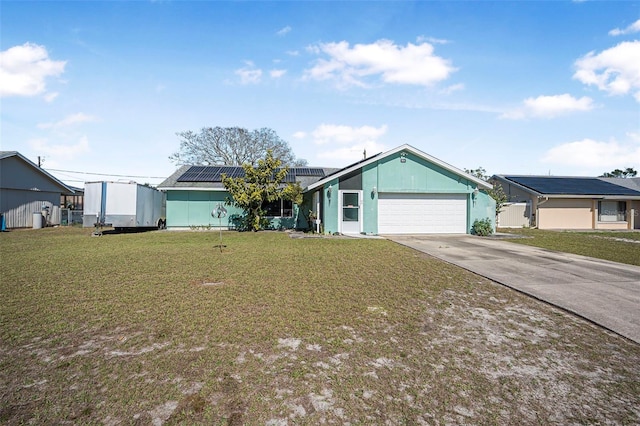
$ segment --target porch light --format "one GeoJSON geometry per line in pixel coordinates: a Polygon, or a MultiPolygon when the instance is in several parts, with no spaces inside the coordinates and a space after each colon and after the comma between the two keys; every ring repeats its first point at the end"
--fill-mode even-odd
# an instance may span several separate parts
{"type": "Polygon", "coordinates": [[[329,198],[331,197],[332,187],[329,187],[327,190],[327,197],[329,198]]]}
{"type": "Polygon", "coordinates": [[[371,194],[372,198],[376,196],[375,195],[377,194],[377,188],[378,187],[374,186],[371,191],[371,194]]]}

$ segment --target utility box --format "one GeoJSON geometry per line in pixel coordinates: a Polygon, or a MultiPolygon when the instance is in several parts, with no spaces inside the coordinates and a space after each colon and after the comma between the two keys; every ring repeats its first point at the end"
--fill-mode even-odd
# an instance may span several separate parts
{"type": "Polygon", "coordinates": [[[112,182],[101,181],[85,183],[83,222],[83,227],[111,226],[117,229],[122,228],[156,228],[161,229],[166,226],[166,199],[164,193],[154,188],[133,182],[112,182]]]}

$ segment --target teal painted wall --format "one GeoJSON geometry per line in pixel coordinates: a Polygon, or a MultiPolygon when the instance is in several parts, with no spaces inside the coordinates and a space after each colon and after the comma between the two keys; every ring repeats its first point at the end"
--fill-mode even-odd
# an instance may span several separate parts
{"type": "Polygon", "coordinates": [[[225,227],[229,226],[229,217],[235,214],[242,214],[241,210],[234,207],[224,204],[228,193],[224,191],[167,191],[166,209],[167,223],[167,227],[213,226],[219,226],[219,220],[211,216],[211,213],[221,202],[227,210],[227,216],[222,219],[222,226],[225,227]]]}
{"type": "Polygon", "coordinates": [[[467,180],[449,171],[412,154],[404,151],[378,161],[378,192],[430,193],[470,193],[473,189],[467,180]],[[405,162],[401,161],[404,156],[405,162]]]}
{"type": "MultiPolygon", "coordinates": [[[[223,227],[234,227],[230,221],[234,215],[243,215],[242,209],[229,205],[225,205],[226,198],[230,195],[225,191],[187,191],[167,191],[166,209],[167,223],[167,228],[176,227],[207,226],[218,227],[221,223],[223,227]],[[217,207],[221,202],[227,210],[227,216],[220,221],[218,219],[211,216],[211,212],[217,207]]],[[[269,229],[288,229],[297,228],[306,229],[306,220],[300,216],[300,210],[297,205],[294,205],[294,217],[290,218],[272,218],[270,222],[269,229]]]]}
{"type": "Polygon", "coordinates": [[[469,233],[475,220],[482,220],[488,217],[491,220],[494,233],[496,229],[495,216],[495,209],[496,203],[494,199],[483,191],[480,191],[475,198],[475,202],[473,199],[468,205],[470,206],[470,214],[468,214],[469,220],[468,231],[469,233]]]}
{"type": "Polygon", "coordinates": [[[324,185],[323,195],[324,199],[323,201],[324,205],[322,222],[323,224],[324,233],[330,234],[338,232],[338,221],[339,189],[339,179],[335,179],[324,185]],[[329,196],[329,188],[332,190],[329,196]]]}
{"type": "Polygon", "coordinates": [[[480,216],[486,217],[485,212],[491,209],[491,200],[486,199],[486,194],[480,193],[476,205],[472,206],[471,195],[476,185],[464,178],[410,153],[405,151],[393,155],[363,167],[362,172],[363,204],[363,232],[367,234],[377,234],[378,218],[377,202],[379,192],[412,193],[448,193],[467,194],[468,200],[467,222],[469,230],[474,220],[480,216]]]}

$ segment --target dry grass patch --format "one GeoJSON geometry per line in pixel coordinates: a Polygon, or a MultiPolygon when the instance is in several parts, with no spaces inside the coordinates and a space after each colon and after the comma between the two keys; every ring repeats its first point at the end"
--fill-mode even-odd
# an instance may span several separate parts
{"type": "Polygon", "coordinates": [[[285,233],[225,233],[226,251],[216,250],[217,233],[159,232],[89,237],[90,229],[46,229],[0,233],[0,255],[3,260],[0,313],[0,423],[206,424],[267,425],[336,423],[377,424],[472,424],[593,423],[632,424],[640,422],[640,347],[579,319],[462,270],[384,240],[324,239],[289,239],[285,233]]]}

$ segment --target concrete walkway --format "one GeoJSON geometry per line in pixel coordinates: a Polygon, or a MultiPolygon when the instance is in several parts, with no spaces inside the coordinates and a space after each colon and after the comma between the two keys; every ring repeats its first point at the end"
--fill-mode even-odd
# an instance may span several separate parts
{"type": "Polygon", "coordinates": [[[640,344],[640,267],[617,263],[523,245],[493,238],[483,238],[469,235],[433,236],[404,235],[400,236],[385,236],[390,240],[423,252],[540,299],[574,313],[632,340],[640,344]]]}

